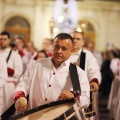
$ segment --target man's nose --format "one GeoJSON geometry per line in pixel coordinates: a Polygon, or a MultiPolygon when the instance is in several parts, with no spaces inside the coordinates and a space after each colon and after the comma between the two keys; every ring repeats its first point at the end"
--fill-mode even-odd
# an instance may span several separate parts
{"type": "Polygon", "coordinates": [[[60,47],[58,50],[58,53],[62,53],[62,49],[60,47]]]}
{"type": "Polygon", "coordinates": [[[78,39],[74,38],[73,41],[76,42],[77,40],[78,39]]]}

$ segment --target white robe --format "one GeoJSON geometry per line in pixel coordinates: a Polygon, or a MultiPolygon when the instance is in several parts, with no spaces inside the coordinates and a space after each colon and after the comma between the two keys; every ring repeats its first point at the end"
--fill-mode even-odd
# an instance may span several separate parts
{"type": "MultiPolygon", "coordinates": [[[[14,97],[15,87],[18,82],[20,77],[23,72],[23,64],[20,56],[16,51],[12,51],[10,58],[7,64],[7,67],[14,69],[14,73],[12,77],[8,76],[6,84],[4,86],[4,110],[8,109],[14,102],[14,97]]],[[[3,51],[1,49],[0,54],[0,56],[3,56],[6,60],[10,51],[10,48],[8,48],[3,51]]]]}
{"type": "Polygon", "coordinates": [[[27,65],[28,68],[32,62],[37,55],[38,53],[36,50],[32,55],[31,53],[31,57],[28,64],[27,65]]]}
{"type": "Polygon", "coordinates": [[[115,76],[119,74],[119,65],[120,59],[118,58],[114,58],[111,60],[110,67],[110,68],[115,76]]]}
{"type": "MultiPolygon", "coordinates": [[[[23,64],[23,71],[24,73],[27,68],[27,66],[30,60],[31,55],[30,52],[29,52],[25,49],[22,50],[22,51],[24,54],[24,56],[21,56],[23,64]]],[[[17,50],[17,52],[18,52],[18,51],[17,50]]]]}
{"type": "Polygon", "coordinates": [[[5,58],[4,59],[1,55],[0,58],[0,117],[4,110],[4,104],[3,106],[4,102],[4,95],[3,88],[6,83],[8,75],[7,74],[7,66],[5,58]]]}
{"type": "MultiPolygon", "coordinates": [[[[69,67],[70,63],[69,59],[66,61],[56,70],[52,62],[52,60],[50,56],[49,58],[41,59],[35,62],[35,60],[22,76],[20,79],[20,83],[17,86],[15,92],[22,91],[26,94],[25,95],[29,94],[29,103],[30,109],[34,108],[38,106],[52,102],[58,100],[58,98],[62,91],[65,90],[73,91],[72,85],[69,72],[69,67]],[[50,85],[52,86],[49,86],[50,85]]],[[[79,77],[79,81],[81,86],[81,91],[80,102],[82,107],[87,107],[89,104],[89,91],[90,89],[88,80],[86,75],[85,72],[78,67],[77,68],[78,73],[79,77]]]]}
{"type": "MultiPolygon", "coordinates": [[[[85,71],[87,75],[89,82],[90,82],[95,78],[99,79],[98,80],[99,85],[101,82],[101,77],[100,68],[98,64],[97,60],[93,54],[93,53],[86,49],[83,49],[83,52],[86,53],[85,64],[85,71]]],[[[80,57],[82,49],[80,49],[76,54],[72,54],[70,58],[71,63],[75,64],[79,66],[80,62],[80,57]]],[[[96,91],[96,102],[95,106],[97,113],[97,115],[90,118],[90,120],[99,120],[98,113],[99,115],[98,110],[98,94],[96,91]]]]}
{"type": "MultiPolygon", "coordinates": [[[[99,85],[101,82],[101,77],[100,68],[94,55],[93,54],[93,53],[86,49],[83,49],[83,52],[86,53],[85,66],[85,71],[88,77],[89,82],[90,81],[94,78],[97,78],[98,80],[99,85]]],[[[79,66],[80,62],[80,56],[82,49],[81,49],[77,52],[79,53],[73,54],[71,55],[70,58],[71,63],[75,64],[79,66]]]]}

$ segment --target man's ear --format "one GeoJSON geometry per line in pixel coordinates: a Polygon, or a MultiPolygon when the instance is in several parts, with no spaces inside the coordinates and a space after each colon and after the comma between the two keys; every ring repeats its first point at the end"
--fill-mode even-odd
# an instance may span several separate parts
{"type": "Polygon", "coordinates": [[[9,43],[12,41],[10,40],[12,39],[8,38],[9,43]]]}
{"type": "Polygon", "coordinates": [[[86,45],[85,44],[85,40],[83,40],[82,46],[86,45]]]}

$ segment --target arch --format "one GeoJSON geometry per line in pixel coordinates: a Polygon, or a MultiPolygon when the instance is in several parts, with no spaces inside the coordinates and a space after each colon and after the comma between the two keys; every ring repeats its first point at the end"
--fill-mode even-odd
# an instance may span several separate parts
{"type": "Polygon", "coordinates": [[[31,29],[32,20],[31,22],[31,18],[30,20],[29,17],[25,14],[26,15],[19,13],[9,13],[5,15],[2,17],[2,23],[3,27],[2,25],[2,31],[5,27],[5,23],[6,24],[8,20],[16,16],[19,16],[23,18],[27,21],[28,21],[28,22],[30,26],[31,29]]]}
{"type": "Polygon", "coordinates": [[[22,16],[17,14],[18,15],[12,15],[8,17],[4,18],[4,24],[3,22],[4,28],[4,30],[8,31],[10,33],[11,37],[12,40],[13,38],[13,40],[18,37],[22,37],[25,41],[25,45],[30,39],[30,35],[31,27],[29,22],[26,18],[22,16]]]}
{"type": "Polygon", "coordinates": [[[30,28],[30,25],[26,19],[20,16],[15,16],[11,18],[6,22],[5,26],[16,26],[18,24],[21,26],[30,28]]]}
{"type": "MultiPolygon", "coordinates": [[[[85,40],[86,40],[86,44],[87,44],[87,42],[88,42],[90,41],[93,42],[95,44],[97,43],[97,38],[100,30],[100,27],[96,20],[92,18],[89,18],[89,17],[83,17],[83,18],[79,19],[79,23],[78,24],[79,24],[79,26],[81,27],[80,25],[84,21],[86,22],[86,24],[88,24],[88,28],[85,31],[83,31],[85,33],[85,40]]],[[[95,45],[96,46],[96,45],[95,45]]]]}

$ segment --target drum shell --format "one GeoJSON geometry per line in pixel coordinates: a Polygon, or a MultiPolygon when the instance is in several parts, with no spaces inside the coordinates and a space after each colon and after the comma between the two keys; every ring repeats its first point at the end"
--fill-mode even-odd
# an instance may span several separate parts
{"type": "Polygon", "coordinates": [[[89,106],[85,109],[84,110],[86,118],[88,118],[96,115],[95,104],[95,95],[94,90],[95,92],[94,86],[91,85],[90,88],[90,102],[89,106]]]}

